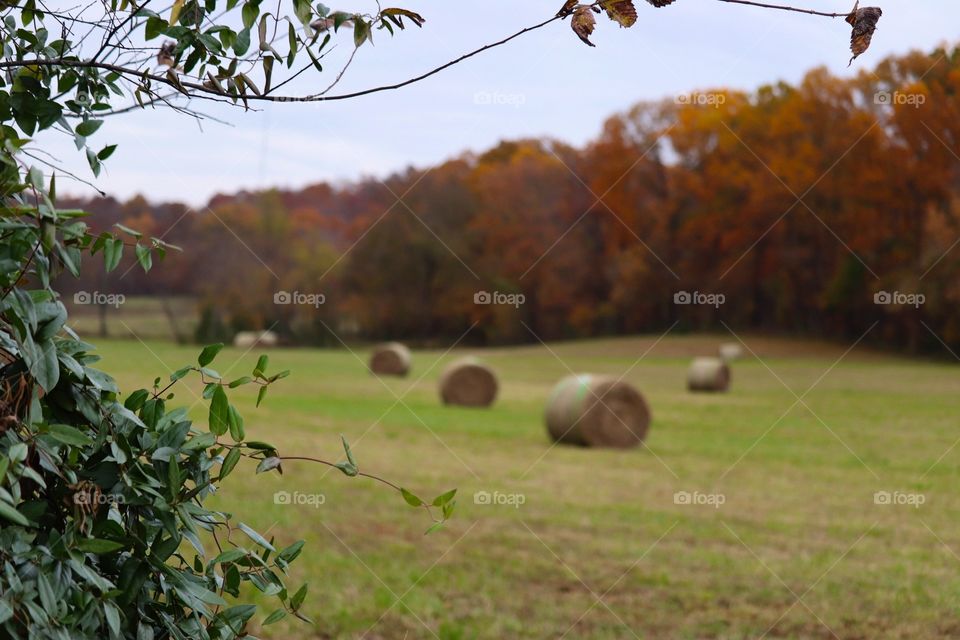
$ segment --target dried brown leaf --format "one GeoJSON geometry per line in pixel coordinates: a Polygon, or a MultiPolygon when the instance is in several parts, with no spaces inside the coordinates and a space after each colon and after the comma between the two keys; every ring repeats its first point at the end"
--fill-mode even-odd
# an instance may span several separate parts
{"type": "Polygon", "coordinates": [[[860,55],[867,51],[870,45],[879,20],[882,15],[882,10],[877,7],[871,7],[859,8],[857,3],[854,11],[847,17],[847,21],[853,25],[851,40],[851,50],[853,55],[848,66],[860,55]]]}
{"type": "Polygon", "coordinates": [[[594,31],[596,22],[595,17],[590,6],[580,5],[575,10],[571,22],[571,27],[578,37],[586,44],[592,47],[595,46],[588,38],[594,31]]]}
{"type": "Polygon", "coordinates": [[[397,24],[403,29],[402,18],[406,17],[418,27],[422,27],[425,21],[425,18],[419,14],[406,9],[396,8],[388,8],[382,10],[381,14],[385,16],[391,16],[397,19],[397,24]]]}
{"type": "Polygon", "coordinates": [[[565,0],[564,4],[561,8],[557,13],[557,17],[565,17],[571,14],[574,10],[578,3],[578,0],[565,0]]]}
{"type": "Polygon", "coordinates": [[[616,22],[623,28],[628,28],[634,25],[637,20],[637,12],[632,0],[604,0],[601,5],[610,19],[616,22]]]}

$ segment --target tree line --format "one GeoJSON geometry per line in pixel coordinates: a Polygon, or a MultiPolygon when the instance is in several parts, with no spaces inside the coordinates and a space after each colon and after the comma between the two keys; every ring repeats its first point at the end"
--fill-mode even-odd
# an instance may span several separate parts
{"type": "Polygon", "coordinates": [[[204,207],[96,198],[71,203],[93,212],[92,226],[106,229],[116,221],[184,248],[159,264],[149,280],[124,262],[110,275],[92,271],[67,289],[146,295],[195,296],[202,319],[197,339],[228,338],[234,331],[271,328],[290,342],[336,344],[341,338],[398,339],[442,343],[462,337],[469,343],[493,344],[667,330],[748,329],[856,339],[876,322],[869,340],[913,351],[960,347],[960,315],[953,312],[960,290],[960,49],[894,56],[852,78],[839,78],[818,67],[796,84],[776,83],[747,92],[716,88],[639,104],[606,120],[599,135],[581,149],[550,139],[513,140],[427,168],[410,168],[383,179],[216,196],[204,207]]]}

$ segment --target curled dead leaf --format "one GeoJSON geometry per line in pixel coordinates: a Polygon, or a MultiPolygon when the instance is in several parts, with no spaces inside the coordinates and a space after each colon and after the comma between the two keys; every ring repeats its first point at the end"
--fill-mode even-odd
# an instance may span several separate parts
{"type": "Polygon", "coordinates": [[[170,67],[174,66],[175,62],[174,56],[176,49],[176,43],[172,41],[166,41],[160,48],[157,57],[157,65],[170,67]]]}
{"type": "Polygon", "coordinates": [[[381,11],[381,15],[391,20],[401,29],[405,28],[402,20],[404,17],[408,19],[418,27],[422,27],[426,19],[419,14],[406,9],[394,8],[388,8],[381,11]]]}
{"type": "MultiPolygon", "coordinates": [[[[323,33],[335,29],[335,19],[331,17],[329,18],[319,18],[310,23],[310,27],[319,33],[323,33]]],[[[353,21],[348,19],[342,22],[340,26],[347,27],[353,27],[353,21]]]]}
{"type": "Polygon", "coordinates": [[[565,17],[571,14],[574,10],[578,3],[578,0],[565,0],[563,5],[556,15],[558,17],[565,17]]]}
{"type": "Polygon", "coordinates": [[[605,0],[601,3],[601,7],[606,11],[608,17],[619,24],[623,28],[628,28],[634,25],[637,20],[637,12],[632,0],[605,0]]]}
{"type": "Polygon", "coordinates": [[[596,22],[591,7],[586,5],[580,5],[575,10],[571,22],[571,27],[578,37],[586,44],[592,47],[596,46],[588,38],[594,31],[596,22]]]}
{"type": "Polygon", "coordinates": [[[872,37],[877,27],[877,23],[882,15],[882,10],[878,7],[871,7],[859,8],[859,0],[850,15],[845,19],[853,28],[851,36],[851,50],[853,54],[848,66],[860,55],[867,51],[872,41],[872,37]]]}

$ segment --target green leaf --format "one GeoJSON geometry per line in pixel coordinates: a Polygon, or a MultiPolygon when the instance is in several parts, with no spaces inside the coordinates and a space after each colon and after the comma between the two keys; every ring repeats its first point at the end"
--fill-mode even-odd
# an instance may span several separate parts
{"type": "Polygon", "coordinates": [[[209,448],[216,443],[216,436],[212,433],[207,432],[196,435],[181,446],[181,451],[190,451],[209,448]]]}
{"type": "Polygon", "coordinates": [[[135,253],[139,263],[145,272],[148,272],[152,266],[152,257],[150,248],[146,246],[140,245],[139,243],[135,245],[135,253]]]}
{"type": "Polygon", "coordinates": [[[253,371],[252,375],[255,377],[263,377],[269,362],[269,357],[266,355],[261,355],[258,359],[257,363],[253,371]]]}
{"type": "Polygon", "coordinates": [[[49,435],[58,441],[65,444],[76,446],[86,446],[94,443],[92,439],[77,428],[68,425],[60,424],[52,424],[49,428],[49,435]]]}
{"type": "Polygon", "coordinates": [[[242,416],[233,405],[229,405],[229,428],[232,439],[236,442],[241,442],[245,439],[244,422],[242,416]]]}
{"type": "Polygon", "coordinates": [[[116,143],[111,145],[106,145],[97,155],[98,160],[103,161],[107,160],[115,151],[117,147],[116,143]]]}
{"type": "Polygon", "coordinates": [[[275,547],[253,529],[243,523],[239,523],[238,526],[242,532],[246,534],[253,541],[260,546],[271,551],[276,551],[275,547]]]}
{"type": "Polygon", "coordinates": [[[286,617],[287,613],[284,609],[277,609],[270,614],[262,623],[265,626],[275,623],[281,620],[286,617]]]}
{"type": "Polygon", "coordinates": [[[7,622],[14,614],[14,609],[4,600],[0,600],[0,624],[7,622]]]}
{"type": "Polygon", "coordinates": [[[113,271],[119,264],[121,260],[124,246],[123,241],[118,238],[111,238],[105,242],[104,247],[105,268],[107,272],[113,271]]]}
{"type": "Polygon", "coordinates": [[[118,229],[138,239],[142,238],[143,234],[120,223],[115,223],[114,226],[118,229]]]}
{"type": "Polygon", "coordinates": [[[242,8],[242,20],[245,29],[250,29],[256,21],[259,14],[259,2],[247,1],[242,8]]]}
{"type": "Polygon", "coordinates": [[[251,32],[250,28],[245,28],[237,33],[236,39],[234,42],[233,47],[234,53],[238,56],[242,56],[246,54],[250,47],[251,41],[251,32]]]}
{"type": "Polygon", "coordinates": [[[30,524],[26,517],[21,514],[14,506],[1,499],[0,500],[0,516],[16,524],[23,526],[27,526],[30,524]]]}
{"type": "Polygon", "coordinates": [[[150,40],[162,34],[163,31],[169,27],[166,21],[161,18],[154,16],[147,18],[144,35],[146,40],[150,40]]]}
{"type": "Polygon", "coordinates": [[[76,546],[80,551],[97,554],[106,554],[123,549],[125,545],[114,541],[96,538],[86,538],[77,541],[76,546]]]}
{"type": "Polygon", "coordinates": [[[94,134],[103,124],[103,120],[85,120],[75,127],[76,134],[86,137],[94,134]]]}
{"type": "Polygon", "coordinates": [[[270,471],[274,469],[281,470],[281,466],[282,460],[278,457],[267,457],[260,462],[256,470],[256,473],[262,473],[270,471]]]}
{"type": "Polygon", "coordinates": [[[140,409],[150,396],[150,392],[145,389],[138,389],[129,395],[123,405],[125,407],[131,411],[139,411],[140,409]]]}
{"type": "Polygon", "coordinates": [[[448,503],[453,499],[457,492],[457,488],[440,495],[436,497],[431,504],[436,507],[441,507],[448,503]]]}
{"type": "Polygon", "coordinates": [[[212,565],[223,563],[231,563],[248,556],[247,550],[235,548],[223,552],[210,561],[211,566],[212,565]]]}
{"type": "Polygon", "coordinates": [[[307,593],[308,585],[304,584],[298,590],[290,600],[290,606],[295,612],[299,609],[302,604],[307,593]]]}
{"type": "Polygon", "coordinates": [[[216,356],[224,347],[224,343],[216,343],[204,347],[198,358],[198,362],[201,367],[205,367],[213,361],[216,356]]]}
{"type": "Polygon", "coordinates": [[[229,383],[228,387],[232,389],[249,383],[252,381],[252,378],[248,376],[244,376],[229,383]]]}
{"type": "Polygon", "coordinates": [[[107,622],[112,634],[112,637],[120,637],[121,623],[120,612],[116,605],[111,602],[104,602],[104,611],[107,622]]]}
{"type": "Polygon", "coordinates": [[[278,557],[288,563],[296,559],[300,554],[305,543],[305,540],[299,540],[282,550],[278,555],[278,557]]]}
{"type": "Polygon", "coordinates": [[[349,444],[343,434],[341,434],[341,439],[348,461],[358,469],[359,467],[353,455],[349,444]]]}
{"type": "Polygon", "coordinates": [[[38,383],[45,391],[49,392],[57,385],[60,376],[59,363],[57,355],[57,349],[53,342],[49,340],[36,344],[29,336],[21,345],[21,353],[31,373],[38,383]]]}
{"type": "Polygon", "coordinates": [[[456,503],[455,499],[446,503],[442,507],[442,513],[444,520],[448,519],[452,516],[456,503]]]}
{"type": "Polygon", "coordinates": [[[195,368],[192,366],[186,366],[170,374],[170,381],[175,382],[183,378],[191,372],[195,368]]]}
{"type": "Polygon", "coordinates": [[[171,455],[169,459],[168,468],[168,482],[171,498],[176,499],[179,494],[182,480],[178,461],[176,455],[171,455]]]}
{"type": "Polygon", "coordinates": [[[418,497],[409,491],[404,488],[401,488],[400,491],[403,498],[410,506],[415,507],[420,507],[426,504],[418,497]]]}
{"type": "Polygon", "coordinates": [[[219,436],[225,434],[229,428],[229,402],[222,386],[216,384],[211,401],[209,413],[209,430],[219,436]]]}
{"type": "Polygon", "coordinates": [[[256,403],[256,407],[259,407],[267,392],[268,386],[261,386],[258,392],[256,403]]]}
{"type": "Polygon", "coordinates": [[[354,21],[354,41],[355,47],[359,47],[370,38],[371,40],[371,29],[369,24],[357,16],[354,21]]]}
{"type": "Polygon", "coordinates": [[[441,522],[436,522],[429,527],[424,533],[424,535],[429,535],[433,533],[443,527],[444,523],[443,521],[439,521],[441,522]]]}
{"type": "Polygon", "coordinates": [[[349,462],[341,462],[334,465],[337,469],[341,470],[344,474],[351,477],[355,477],[359,474],[359,470],[356,466],[349,462]]]}
{"type": "Polygon", "coordinates": [[[221,480],[231,473],[241,459],[242,451],[240,447],[235,447],[228,452],[221,466],[219,479],[220,477],[221,480]]]}

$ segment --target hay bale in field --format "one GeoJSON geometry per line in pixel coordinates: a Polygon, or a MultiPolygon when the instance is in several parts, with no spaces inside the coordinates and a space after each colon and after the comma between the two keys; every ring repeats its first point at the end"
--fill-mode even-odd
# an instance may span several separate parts
{"type": "Polygon", "coordinates": [[[632,386],[613,377],[588,374],[568,376],[557,384],[548,400],[545,415],[546,425],[551,438],[556,442],[581,446],[626,448],[638,445],[645,438],[651,419],[650,410],[642,395],[632,386]]]}
{"type": "Polygon", "coordinates": [[[395,342],[378,345],[370,356],[369,366],[371,373],[378,375],[406,376],[410,369],[411,363],[411,353],[405,345],[395,342]]]}
{"type": "Polygon", "coordinates": [[[439,391],[442,402],[447,404],[470,407],[487,407],[493,404],[497,394],[499,385],[496,375],[490,367],[483,364],[474,358],[463,358],[453,362],[445,368],[439,379],[439,391]]]}
{"type": "Polygon", "coordinates": [[[700,357],[694,359],[690,366],[688,373],[688,390],[693,391],[724,392],[729,389],[731,378],[730,368],[723,359],[711,357],[700,357]]]}
{"type": "Polygon", "coordinates": [[[272,347],[278,345],[278,337],[273,331],[263,331],[259,332],[253,331],[245,331],[235,334],[233,343],[235,347],[249,349],[257,346],[272,347]]]}
{"type": "Polygon", "coordinates": [[[739,359],[743,357],[743,349],[740,343],[725,343],[720,345],[719,350],[719,357],[726,362],[731,362],[739,359]]]}

